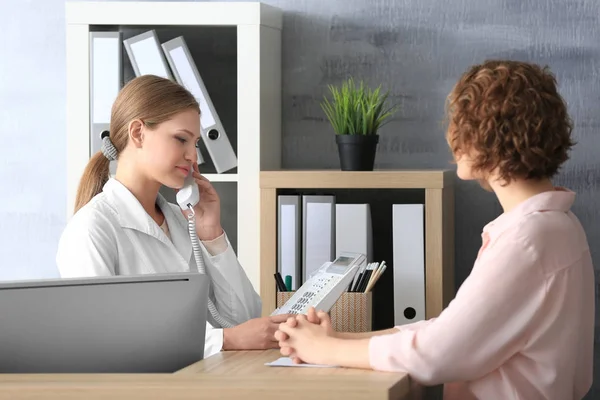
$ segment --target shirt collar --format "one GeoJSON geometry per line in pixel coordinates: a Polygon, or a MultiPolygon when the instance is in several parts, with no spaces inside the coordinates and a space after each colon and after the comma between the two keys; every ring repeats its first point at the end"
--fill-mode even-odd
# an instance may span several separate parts
{"type": "MultiPolygon", "coordinates": [[[[117,217],[121,226],[125,228],[137,230],[154,237],[164,242],[168,242],[168,239],[162,230],[145,210],[141,204],[133,194],[120,182],[114,178],[110,178],[103,187],[103,191],[107,196],[109,200],[117,211],[117,217]]],[[[159,194],[156,202],[166,218],[168,213],[167,201],[159,194]]]]}
{"type": "Polygon", "coordinates": [[[117,217],[121,226],[124,228],[133,229],[149,235],[168,245],[173,244],[186,263],[187,264],[191,258],[192,252],[192,247],[188,232],[187,221],[180,212],[176,212],[169,203],[159,192],[156,201],[156,203],[163,213],[171,236],[171,241],[160,227],[144,209],[141,204],[133,194],[121,182],[111,177],[104,186],[103,191],[108,197],[113,206],[117,212],[117,217]]]}
{"type": "Polygon", "coordinates": [[[486,225],[483,230],[484,234],[494,235],[500,233],[520,219],[529,214],[537,212],[549,211],[568,212],[575,200],[575,192],[561,187],[556,187],[554,191],[549,191],[538,194],[522,202],[510,211],[502,214],[494,220],[486,225]]]}

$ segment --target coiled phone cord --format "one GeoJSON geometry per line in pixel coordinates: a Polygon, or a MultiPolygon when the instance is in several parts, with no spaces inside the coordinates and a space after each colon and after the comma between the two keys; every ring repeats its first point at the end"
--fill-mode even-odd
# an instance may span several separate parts
{"type": "MultiPolygon", "coordinates": [[[[199,271],[201,274],[206,275],[206,271],[202,252],[199,239],[196,232],[195,219],[195,214],[193,207],[189,207],[188,222],[188,228],[193,250],[194,257],[199,271]]],[[[216,307],[209,296],[208,301],[208,310],[216,322],[222,328],[230,328],[234,326],[220,315],[216,307]]]]}

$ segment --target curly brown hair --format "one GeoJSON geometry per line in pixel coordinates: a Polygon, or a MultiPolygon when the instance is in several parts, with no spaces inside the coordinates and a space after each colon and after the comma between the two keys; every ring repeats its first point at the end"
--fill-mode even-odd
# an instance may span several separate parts
{"type": "Polygon", "coordinates": [[[566,103],[557,90],[555,77],[548,68],[525,62],[498,60],[489,60],[480,65],[473,66],[463,74],[449,95],[447,103],[448,127],[447,140],[455,157],[466,154],[472,159],[473,170],[486,173],[497,170],[500,179],[507,183],[514,179],[533,179],[552,178],[568,158],[568,152],[575,143],[571,138],[572,122],[567,112],[566,103]]]}

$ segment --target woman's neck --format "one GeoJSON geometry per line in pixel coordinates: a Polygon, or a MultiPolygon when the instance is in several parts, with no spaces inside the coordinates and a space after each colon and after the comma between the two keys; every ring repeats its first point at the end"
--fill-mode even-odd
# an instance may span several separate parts
{"type": "Polygon", "coordinates": [[[556,190],[550,179],[545,178],[540,180],[514,180],[502,187],[499,182],[493,180],[487,181],[496,195],[505,213],[508,212],[524,201],[540,193],[556,190]]]}
{"type": "Polygon", "coordinates": [[[164,220],[164,216],[156,204],[156,201],[161,184],[149,179],[142,174],[136,172],[135,168],[128,166],[124,163],[121,166],[121,160],[119,160],[115,177],[115,179],[125,186],[136,198],[140,203],[146,212],[160,225],[161,225],[164,220]]]}

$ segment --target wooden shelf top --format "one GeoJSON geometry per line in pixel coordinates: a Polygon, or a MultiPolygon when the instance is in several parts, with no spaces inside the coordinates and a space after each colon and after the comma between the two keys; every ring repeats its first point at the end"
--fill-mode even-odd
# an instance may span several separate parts
{"type": "Polygon", "coordinates": [[[440,189],[453,186],[455,172],[450,170],[386,170],[364,171],[345,171],[333,170],[288,170],[262,171],[260,175],[260,187],[264,189],[283,189],[287,188],[294,189],[330,189],[339,188],[356,189],[360,188],[371,189],[375,188],[386,189],[440,189]]]}

